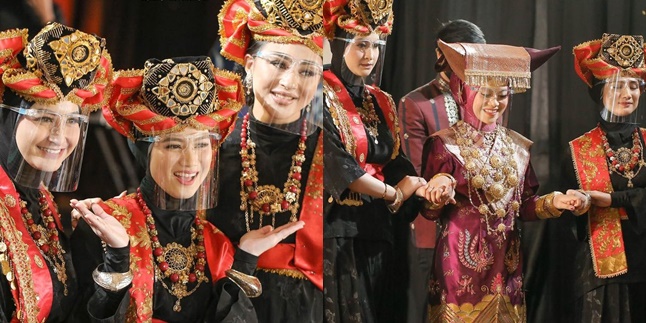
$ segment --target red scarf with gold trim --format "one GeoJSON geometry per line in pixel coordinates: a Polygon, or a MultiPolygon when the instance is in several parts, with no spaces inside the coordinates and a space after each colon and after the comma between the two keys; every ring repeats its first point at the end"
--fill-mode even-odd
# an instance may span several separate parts
{"type": "MultiPolygon", "coordinates": [[[[363,123],[355,105],[352,99],[344,85],[334,73],[328,70],[324,72],[324,79],[332,87],[348,117],[352,135],[356,143],[355,150],[351,152],[362,168],[369,174],[382,181],[385,179],[382,173],[383,165],[366,163],[366,159],[368,151],[368,137],[363,123]]],[[[386,93],[377,88],[366,85],[366,87],[371,94],[375,96],[377,103],[385,117],[388,127],[395,143],[393,150],[393,158],[397,155],[399,148],[398,122],[397,118],[396,109],[392,100],[386,93]]],[[[343,136],[344,131],[340,131],[341,135],[341,139],[345,145],[348,139],[343,136]]]]}
{"type": "MultiPolygon", "coordinates": [[[[591,206],[589,213],[589,224],[590,246],[594,269],[597,277],[602,278],[611,278],[626,273],[628,269],[621,226],[621,219],[627,219],[625,208],[599,207],[591,206]]],[[[580,187],[585,190],[594,190],[609,193],[613,192],[611,180],[605,153],[603,149],[603,130],[598,126],[580,137],[570,142],[570,146],[577,178],[580,187]]],[[[646,136],[646,131],[642,130],[642,134],[646,136]]]]}
{"type": "Polygon", "coordinates": [[[323,191],[323,132],[321,131],[318,140],[308,177],[299,219],[305,222],[305,227],[297,232],[295,244],[282,243],[267,251],[260,256],[258,262],[258,267],[265,269],[285,269],[298,270],[312,282],[318,289],[323,290],[323,241],[322,237],[323,223],[322,219],[323,191]]]}
{"type": "MultiPolygon", "coordinates": [[[[116,198],[100,204],[103,209],[120,221],[125,228],[130,237],[130,267],[134,276],[130,290],[131,301],[125,318],[129,322],[140,322],[161,321],[153,319],[153,299],[155,276],[154,266],[156,266],[153,256],[150,237],[147,230],[146,217],[136,200],[136,194],[132,194],[122,198],[116,198]]],[[[209,222],[203,220],[204,232],[204,244],[206,251],[207,261],[211,275],[211,284],[226,276],[225,271],[231,268],[234,258],[235,249],[233,245],[225,235],[209,222]]]]}
{"type": "MultiPolygon", "coordinates": [[[[12,181],[4,170],[0,167],[0,193],[2,208],[0,212],[0,224],[3,240],[7,245],[12,267],[16,288],[11,290],[16,307],[16,313],[20,313],[20,317],[13,317],[11,322],[44,322],[50,313],[54,296],[52,280],[47,264],[31,234],[25,225],[19,203],[19,195],[12,181]]],[[[60,217],[49,194],[45,189],[41,189],[47,198],[48,206],[51,211],[57,225],[58,229],[62,231],[60,217]]]]}

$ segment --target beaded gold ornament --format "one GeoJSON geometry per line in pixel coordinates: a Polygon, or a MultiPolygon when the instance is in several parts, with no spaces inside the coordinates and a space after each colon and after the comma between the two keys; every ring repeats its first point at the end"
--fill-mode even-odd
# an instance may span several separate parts
{"type": "Polygon", "coordinates": [[[618,174],[628,180],[627,187],[632,189],[633,185],[632,180],[641,170],[646,164],[643,157],[643,149],[642,147],[638,128],[636,128],[632,135],[632,147],[630,148],[622,147],[616,150],[612,150],[604,133],[602,136],[604,150],[609,163],[609,172],[618,174]]]}
{"type": "Polygon", "coordinates": [[[57,278],[64,285],[64,295],[68,296],[66,264],[63,255],[65,252],[60,243],[59,233],[54,218],[58,211],[50,209],[45,192],[41,191],[38,201],[41,216],[44,226],[35,223],[32,215],[27,206],[27,203],[19,198],[19,204],[21,208],[21,213],[24,221],[33,239],[36,243],[41,251],[41,253],[45,259],[53,268],[57,278]]]}
{"type": "Polygon", "coordinates": [[[515,218],[519,216],[521,193],[519,185],[519,176],[513,150],[512,140],[508,135],[503,127],[498,126],[490,133],[480,133],[463,121],[458,121],[457,126],[457,143],[460,149],[460,154],[464,160],[465,174],[468,187],[468,197],[470,202],[484,218],[489,235],[497,234],[505,238],[505,233],[509,227],[513,231],[515,218]],[[478,205],[474,201],[474,196],[478,199],[478,205]]]}
{"type": "Polygon", "coordinates": [[[157,228],[151,212],[138,189],[137,196],[137,201],[146,217],[147,228],[150,236],[153,251],[153,255],[157,264],[156,268],[156,275],[157,279],[169,293],[177,298],[173,308],[175,312],[181,312],[181,300],[185,297],[189,296],[195,292],[201,284],[210,281],[204,273],[206,265],[206,254],[204,246],[203,225],[199,217],[195,217],[195,222],[191,229],[192,242],[188,247],[172,242],[163,247],[159,241],[157,228]],[[163,278],[168,278],[171,282],[171,288],[164,282],[163,278]],[[198,283],[190,290],[188,290],[188,283],[198,283]]]}
{"type": "Polygon", "coordinates": [[[255,150],[256,144],[252,141],[249,131],[249,113],[244,118],[242,124],[240,149],[242,168],[241,179],[241,202],[240,209],[245,212],[245,220],[247,232],[251,230],[255,212],[260,213],[259,228],[263,226],[263,216],[271,216],[272,226],[275,227],[275,215],[280,212],[291,211],[290,223],[297,221],[297,214],[299,207],[299,198],[301,191],[302,166],[306,159],[305,154],[306,146],[305,142],[307,138],[307,126],[304,119],[301,129],[300,137],[296,153],[292,157],[292,162],[288,176],[282,191],[274,185],[258,185],[258,172],[256,168],[256,155],[255,150]]]}
{"type": "Polygon", "coordinates": [[[380,120],[375,110],[373,101],[372,96],[368,90],[364,88],[362,106],[356,108],[359,114],[363,123],[368,131],[369,134],[372,138],[377,145],[378,143],[378,125],[380,124],[380,120]]]}

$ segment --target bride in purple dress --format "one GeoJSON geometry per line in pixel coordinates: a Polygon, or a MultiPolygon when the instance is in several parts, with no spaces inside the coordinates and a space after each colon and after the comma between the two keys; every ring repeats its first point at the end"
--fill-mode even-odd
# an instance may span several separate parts
{"type": "Polygon", "coordinates": [[[429,200],[421,213],[426,217],[440,222],[441,226],[429,288],[429,304],[427,321],[431,322],[494,321],[526,322],[523,286],[521,249],[517,220],[527,221],[559,217],[563,209],[572,210],[587,202],[580,195],[555,192],[537,197],[538,182],[530,163],[530,140],[504,126],[511,103],[511,93],[524,92],[530,85],[531,72],[559,50],[554,48],[543,51],[503,45],[454,43],[450,45],[439,40],[439,45],[454,73],[450,84],[454,96],[464,111],[463,119],[448,129],[435,133],[426,143],[424,149],[423,176],[430,181],[426,193],[429,200]]]}

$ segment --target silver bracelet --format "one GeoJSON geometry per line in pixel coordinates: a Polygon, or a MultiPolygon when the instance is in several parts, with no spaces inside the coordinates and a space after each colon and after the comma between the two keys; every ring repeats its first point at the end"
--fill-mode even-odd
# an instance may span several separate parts
{"type": "Polygon", "coordinates": [[[252,298],[259,297],[262,293],[262,286],[260,282],[257,277],[244,274],[238,271],[233,269],[228,269],[225,273],[228,278],[233,282],[245,293],[247,297],[252,298]]]}
{"type": "Polygon", "coordinates": [[[92,277],[95,283],[99,286],[103,288],[112,292],[116,292],[126,287],[131,283],[133,279],[133,275],[131,271],[123,273],[112,273],[99,271],[99,267],[101,267],[101,264],[92,272],[92,277]]]}

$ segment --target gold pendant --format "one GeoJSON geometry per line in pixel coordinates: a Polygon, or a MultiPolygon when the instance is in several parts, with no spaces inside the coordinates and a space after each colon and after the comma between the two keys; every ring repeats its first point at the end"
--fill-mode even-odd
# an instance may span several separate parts
{"type": "Polygon", "coordinates": [[[6,255],[4,253],[0,253],[0,264],[2,272],[2,274],[6,276],[7,274],[11,272],[11,268],[9,264],[9,262],[6,255]]]}
{"type": "Polygon", "coordinates": [[[178,298],[173,307],[173,311],[178,312],[182,311],[181,310],[181,306],[180,302],[181,300],[182,299],[178,298]]]}

